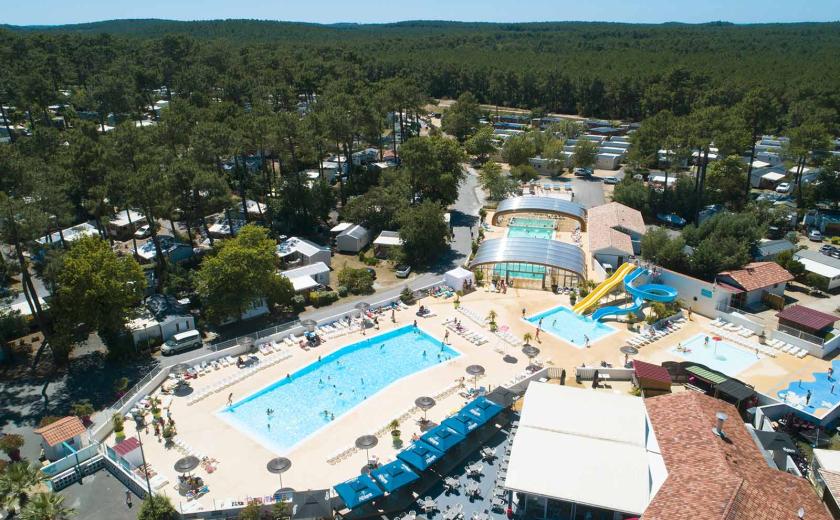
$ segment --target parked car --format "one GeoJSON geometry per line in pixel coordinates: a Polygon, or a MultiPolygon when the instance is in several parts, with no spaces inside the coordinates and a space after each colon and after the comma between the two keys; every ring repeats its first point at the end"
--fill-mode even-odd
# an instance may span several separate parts
{"type": "Polygon", "coordinates": [[[819,251],[824,254],[829,255],[835,250],[835,247],[829,244],[826,244],[821,247],[819,251]]]}
{"type": "Polygon", "coordinates": [[[787,182],[783,182],[778,185],[775,190],[778,193],[789,193],[792,189],[792,184],[787,182]]]}
{"type": "Polygon", "coordinates": [[[373,280],[376,280],[377,276],[375,269],[368,267],[364,269],[371,275],[371,276],[373,280]]]}
{"type": "Polygon", "coordinates": [[[574,168],[573,173],[576,176],[584,177],[592,175],[593,171],[591,168],[574,168]]]}
{"type": "Polygon", "coordinates": [[[407,265],[397,265],[395,269],[395,273],[396,277],[401,278],[407,278],[411,271],[411,267],[407,265]]]}
{"type": "Polygon", "coordinates": [[[135,238],[139,239],[148,238],[151,234],[151,229],[149,223],[140,227],[135,231],[134,236],[135,238]]]}
{"type": "Polygon", "coordinates": [[[203,345],[199,330],[191,330],[176,334],[166,341],[161,348],[161,355],[167,355],[174,354],[202,346],[203,345]]]}
{"type": "Polygon", "coordinates": [[[668,214],[660,213],[656,215],[658,220],[666,223],[671,225],[675,227],[683,227],[688,223],[685,219],[673,213],[668,214]]]}
{"type": "Polygon", "coordinates": [[[820,231],[816,229],[814,229],[809,232],[808,236],[809,240],[816,242],[822,242],[823,238],[823,237],[820,231]]]}
{"type": "Polygon", "coordinates": [[[604,184],[609,184],[614,185],[619,183],[619,179],[618,178],[613,176],[608,176],[610,177],[605,177],[603,180],[604,184]]]}

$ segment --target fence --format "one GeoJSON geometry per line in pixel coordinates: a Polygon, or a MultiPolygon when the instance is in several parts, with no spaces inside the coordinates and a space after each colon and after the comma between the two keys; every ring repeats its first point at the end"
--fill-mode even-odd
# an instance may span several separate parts
{"type": "Polygon", "coordinates": [[[254,333],[245,335],[232,339],[209,345],[207,348],[212,351],[218,351],[222,350],[251,341],[255,341],[281,333],[288,331],[301,325],[299,319],[294,321],[261,330],[254,333]]]}
{"type": "Polygon", "coordinates": [[[94,442],[89,445],[58,460],[42,468],[41,470],[49,479],[88,460],[98,454],[99,443],[94,442]]]}
{"type": "Polygon", "coordinates": [[[633,369],[613,367],[575,367],[575,376],[577,381],[589,380],[593,380],[595,371],[598,371],[599,377],[608,376],[610,381],[631,381],[634,373],[633,369]]]}
{"type": "Polygon", "coordinates": [[[820,347],[824,344],[824,339],[782,324],[780,323],[777,328],[780,331],[786,334],[808,342],[820,347]]]}
{"type": "Polygon", "coordinates": [[[749,314],[744,311],[725,304],[721,304],[717,306],[717,317],[736,324],[748,329],[757,334],[761,334],[765,328],[765,320],[757,315],[749,314]]]}

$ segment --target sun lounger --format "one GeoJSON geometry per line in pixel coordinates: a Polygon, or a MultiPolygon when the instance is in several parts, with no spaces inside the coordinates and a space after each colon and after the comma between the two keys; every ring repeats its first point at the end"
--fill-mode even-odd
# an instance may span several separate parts
{"type": "Polygon", "coordinates": [[[805,357],[809,353],[808,351],[804,349],[800,349],[800,351],[797,355],[796,353],[796,357],[801,359],[805,357]]]}

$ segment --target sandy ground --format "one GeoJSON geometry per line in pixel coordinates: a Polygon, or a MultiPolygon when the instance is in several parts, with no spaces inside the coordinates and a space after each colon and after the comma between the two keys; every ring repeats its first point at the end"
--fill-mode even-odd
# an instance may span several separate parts
{"type": "MultiPolygon", "coordinates": [[[[527,360],[522,354],[455,310],[452,300],[426,298],[422,303],[432,308],[439,316],[418,321],[420,328],[440,340],[444,333],[443,318],[456,315],[472,330],[481,332],[492,341],[478,347],[455,335],[450,335],[452,346],[461,352],[461,356],[450,362],[400,380],[396,385],[378,393],[283,455],[292,459],[293,467],[283,477],[283,484],[297,489],[329,487],[356,475],[365,461],[364,453],[354,453],[337,463],[328,462],[339,452],[351,448],[358,435],[374,433],[412,408],[415,397],[455,390],[468,365],[477,363],[486,367],[486,375],[479,381],[481,385],[494,387],[523,372],[527,360]],[[505,362],[503,352],[518,358],[515,363],[505,362]]],[[[211,492],[199,500],[204,507],[220,506],[225,499],[271,495],[279,486],[279,480],[265,470],[266,461],[278,455],[214,415],[225,403],[229,392],[240,399],[331,352],[362,338],[357,332],[307,352],[294,348],[287,349],[293,357],[191,406],[181,397],[175,397],[170,410],[178,428],[178,437],[196,451],[219,460],[218,469],[210,474],[200,468],[197,472],[208,484],[211,492]]],[[[483,316],[494,309],[499,325],[507,325],[513,334],[520,338],[527,332],[534,333],[534,326],[520,318],[523,306],[529,315],[560,305],[568,305],[568,297],[535,290],[512,288],[505,295],[480,289],[461,298],[461,305],[483,316]]],[[[540,357],[547,365],[565,368],[572,383],[575,365],[597,365],[603,361],[619,367],[625,360],[619,349],[630,335],[625,323],[612,321],[618,331],[596,342],[588,349],[576,348],[548,334],[542,334],[539,342],[533,343],[541,349],[540,357]]],[[[811,372],[826,370],[829,363],[809,356],[801,360],[781,353],[778,358],[763,358],[738,376],[764,393],[773,393],[799,377],[807,378],[811,372]]],[[[643,348],[636,358],[657,363],[680,359],[666,351],[674,345],[699,333],[710,333],[707,319],[696,315],[683,329],[643,348]]],[[[165,446],[148,433],[143,435],[147,459],[171,483],[161,489],[177,503],[187,501],[172,488],[177,476],[171,467],[182,454],[165,446]]],[[[456,392],[438,400],[438,405],[429,412],[429,419],[440,421],[467,401],[456,392]]],[[[393,459],[396,451],[386,431],[373,453],[383,461],[393,459]]],[[[232,367],[218,370],[196,380],[193,386],[200,388],[235,373],[237,369],[232,367]]],[[[416,413],[401,422],[402,438],[406,441],[419,430],[416,413]]],[[[413,311],[398,312],[396,325],[382,319],[383,331],[409,323],[415,319],[413,311]]],[[[625,385],[617,384],[608,391],[626,392],[625,385]]],[[[133,425],[127,425],[128,436],[134,434],[133,425]]]]}

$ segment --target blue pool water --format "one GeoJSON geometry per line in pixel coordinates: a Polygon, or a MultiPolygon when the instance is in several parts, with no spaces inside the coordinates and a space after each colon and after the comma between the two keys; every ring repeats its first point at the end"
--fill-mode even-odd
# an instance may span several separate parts
{"type": "Polygon", "coordinates": [[[559,306],[529,317],[525,320],[537,326],[542,318],[542,330],[551,334],[579,348],[585,348],[586,336],[592,345],[599,339],[615,332],[614,328],[608,325],[577,314],[567,307],[559,306]]]}
{"type": "Polygon", "coordinates": [[[734,376],[750,367],[759,360],[755,353],[732,345],[723,341],[715,342],[710,334],[708,345],[705,344],[706,335],[699,334],[686,341],[682,342],[682,346],[690,350],[692,352],[681,352],[677,350],[678,344],[668,351],[674,355],[702,364],[712,369],[728,375],[734,376]]]}
{"type": "Polygon", "coordinates": [[[250,435],[274,451],[284,452],[386,387],[402,378],[457,357],[460,353],[412,326],[406,326],[347,346],[251,395],[218,412],[221,418],[250,435]],[[266,412],[269,408],[275,412],[269,416],[266,412]],[[330,416],[325,416],[324,410],[329,411],[330,416]]]}
{"type": "Polygon", "coordinates": [[[840,385],[835,388],[838,383],[837,378],[840,371],[840,361],[836,360],[831,363],[834,373],[830,380],[827,372],[816,372],[812,373],[813,380],[792,381],[787,388],[778,392],[778,397],[791,405],[810,413],[819,408],[829,409],[840,403],[840,385]],[[806,396],[809,390],[812,396],[806,405],[806,396]]]}
{"type": "Polygon", "coordinates": [[[508,237],[527,237],[549,239],[553,238],[554,228],[554,223],[552,220],[532,218],[515,217],[510,220],[508,227],[508,237]]]}

